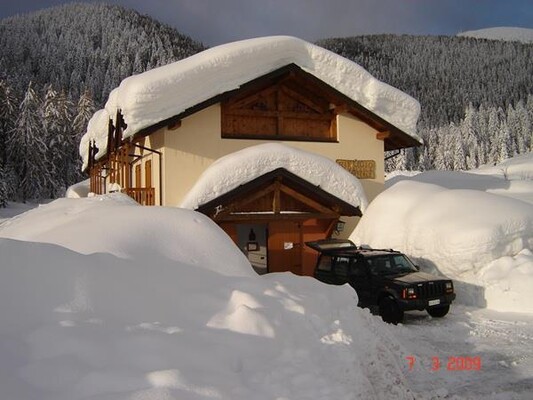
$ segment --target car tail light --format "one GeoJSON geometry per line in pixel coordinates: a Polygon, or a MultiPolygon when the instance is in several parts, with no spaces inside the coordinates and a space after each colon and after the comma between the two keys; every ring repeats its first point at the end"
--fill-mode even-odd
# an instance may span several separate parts
{"type": "Polygon", "coordinates": [[[404,288],[402,292],[402,297],[405,299],[416,299],[417,297],[416,293],[415,288],[404,288]]]}

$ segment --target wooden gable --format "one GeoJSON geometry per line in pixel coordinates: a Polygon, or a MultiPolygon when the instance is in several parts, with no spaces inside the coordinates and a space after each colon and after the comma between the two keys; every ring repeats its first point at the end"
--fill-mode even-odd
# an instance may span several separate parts
{"type": "Polygon", "coordinates": [[[197,211],[204,213],[216,222],[254,220],[293,220],[314,218],[319,219],[337,219],[341,216],[360,216],[361,212],[358,207],[353,206],[315,186],[286,170],[279,168],[237,188],[199,207],[197,211]]]}
{"type": "Polygon", "coordinates": [[[328,141],[337,141],[336,117],[329,99],[314,86],[299,79],[295,73],[290,73],[273,82],[262,82],[238,93],[221,103],[222,113],[222,137],[229,138],[275,139],[292,140],[328,141]]]}

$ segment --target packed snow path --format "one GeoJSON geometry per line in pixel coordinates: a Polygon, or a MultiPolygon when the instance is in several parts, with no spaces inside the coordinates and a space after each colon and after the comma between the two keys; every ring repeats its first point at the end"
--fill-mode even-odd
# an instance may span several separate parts
{"type": "Polygon", "coordinates": [[[414,392],[424,393],[434,399],[531,399],[533,389],[533,315],[525,314],[501,313],[485,309],[475,308],[454,304],[446,317],[441,319],[430,318],[426,312],[406,313],[404,324],[393,328],[393,332],[403,345],[409,356],[414,357],[414,365],[410,368],[410,360],[406,358],[404,367],[406,376],[414,392]],[[459,370],[461,357],[474,359],[478,357],[481,362],[480,370],[459,370]]]}

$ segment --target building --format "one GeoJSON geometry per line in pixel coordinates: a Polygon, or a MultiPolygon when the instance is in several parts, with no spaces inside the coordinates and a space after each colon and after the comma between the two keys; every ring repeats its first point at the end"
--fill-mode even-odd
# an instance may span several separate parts
{"type": "MultiPolygon", "coordinates": [[[[319,155],[344,168],[360,180],[366,198],[372,200],[384,187],[384,152],[421,145],[415,133],[420,104],[409,96],[377,80],[357,64],[319,47],[292,37],[267,37],[222,45],[175,63],[126,79],[111,93],[105,108],[95,114],[80,145],[80,152],[91,175],[91,191],[97,194],[119,189],[145,205],[179,206],[203,174],[216,160],[259,144],[280,143],[302,152],[319,155]]],[[[306,179],[281,165],[273,163],[259,176],[255,176],[193,208],[208,215],[219,224],[253,260],[257,268],[270,271],[289,270],[301,274],[310,274],[315,255],[303,246],[304,241],[328,237],[338,230],[341,216],[351,230],[361,214],[361,204],[348,202],[314,184],[312,176],[306,179]]],[[[331,166],[319,163],[329,170],[331,166]]]]}

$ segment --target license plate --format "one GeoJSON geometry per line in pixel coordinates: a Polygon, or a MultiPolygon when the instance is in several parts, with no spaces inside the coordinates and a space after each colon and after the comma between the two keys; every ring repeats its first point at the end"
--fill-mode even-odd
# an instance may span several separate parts
{"type": "Polygon", "coordinates": [[[440,304],[440,299],[434,299],[436,300],[432,300],[428,301],[428,305],[430,306],[434,306],[440,304]]]}

